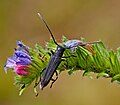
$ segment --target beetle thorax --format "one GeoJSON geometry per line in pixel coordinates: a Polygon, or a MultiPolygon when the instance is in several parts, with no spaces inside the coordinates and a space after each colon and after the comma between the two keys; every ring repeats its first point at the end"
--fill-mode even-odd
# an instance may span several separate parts
{"type": "Polygon", "coordinates": [[[55,51],[55,55],[60,56],[58,57],[62,57],[63,54],[65,50],[65,48],[61,46],[57,46],[57,49],[55,51]]]}

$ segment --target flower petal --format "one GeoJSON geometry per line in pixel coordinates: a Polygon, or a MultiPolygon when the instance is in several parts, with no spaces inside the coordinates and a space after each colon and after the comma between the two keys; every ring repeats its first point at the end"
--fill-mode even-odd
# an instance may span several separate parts
{"type": "Polygon", "coordinates": [[[17,65],[15,69],[16,74],[17,74],[21,76],[22,75],[28,75],[30,73],[24,69],[28,68],[28,66],[18,65],[17,65]]]}
{"type": "Polygon", "coordinates": [[[16,42],[18,46],[17,51],[23,51],[28,53],[29,51],[28,50],[29,48],[21,42],[17,40],[16,41],[16,42]]]}
{"type": "Polygon", "coordinates": [[[26,58],[19,58],[16,60],[16,64],[27,65],[31,64],[32,62],[30,59],[26,58]]]}
{"type": "Polygon", "coordinates": [[[16,57],[26,58],[31,59],[31,57],[26,53],[22,51],[15,51],[15,53],[14,53],[16,57]]]}
{"type": "Polygon", "coordinates": [[[7,74],[7,68],[15,68],[16,64],[14,56],[13,58],[8,58],[8,59],[5,65],[4,64],[4,69],[7,74]]]}

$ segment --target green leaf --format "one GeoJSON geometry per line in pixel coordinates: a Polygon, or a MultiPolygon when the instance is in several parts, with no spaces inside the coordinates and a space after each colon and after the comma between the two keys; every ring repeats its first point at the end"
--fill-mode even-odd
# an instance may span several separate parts
{"type": "Polygon", "coordinates": [[[109,77],[109,75],[107,73],[103,72],[99,73],[98,72],[97,78],[102,77],[109,77]]]}
{"type": "Polygon", "coordinates": [[[81,41],[83,42],[86,42],[85,38],[81,37],[81,41]]]}
{"type": "Polygon", "coordinates": [[[111,80],[111,82],[117,81],[116,80],[120,82],[120,74],[118,74],[114,76],[111,80]]]}
{"type": "Polygon", "coordinates": [[[93,77],[92,77],[90,72],[89,71],[85,71],[82,76],[86,76],[90,78],[91,79],[93,79],[93,77]]]}
{"type": "Polygon", "coordinates": [[[68,72],[69,75],[73,74],[75,71],[75,69],[73,68],[71,69],[69,69],[68,72]]]}
{"type": "Polygon", "coordinates": [[[64,36],[62,36],[62,42],[66,42],[68,39],[64,36]]]}
{"type": "Polygon", "coordinates": [[[23,88],[21,91],[20,89],[19,96],[21,96],[23,92],[24,92],[26,88],[23,88]]]}

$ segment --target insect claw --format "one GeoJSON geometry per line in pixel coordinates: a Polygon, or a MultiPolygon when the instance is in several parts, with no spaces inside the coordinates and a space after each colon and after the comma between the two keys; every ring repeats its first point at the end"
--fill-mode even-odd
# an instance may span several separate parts
{"type": "Polygon", "coordinates": [[[55,72],[56,74],[56,78],[55,79],[51,79],[52,81],[51,85],[50,86],[51,89],[54,83],[58,78],[58,74],[56,70],[55,72]]]}
{"type": "Polygon", "coordinates": [[[40,93],[36,93],[35,97],[36,95],[36,98],[39,94],[40,93]]]}
{"type": "Polygon", "coordinates": [[[41,84],[40,86],[40,90],[43,90],[43,86],[41,84]]]}
{"type": "Polygon", "coordinates": [[[51,89],[53,85],[56,80],[52,79],[51,78],[52,82],[50,86],[51,89]]]}

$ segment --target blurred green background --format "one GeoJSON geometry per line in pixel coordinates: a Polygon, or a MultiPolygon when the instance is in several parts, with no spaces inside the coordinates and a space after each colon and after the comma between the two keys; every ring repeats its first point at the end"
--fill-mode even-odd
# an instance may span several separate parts
{"type": "Polygon", "coordinates": [[[1,68],[0,75],[0,105],[120,105],[120,86],[114,83],[110,83],[110,79],[106,79],[102,78],[92,80],[86,77],[82,78],[82,72],[77,72],[73,75],[69,76],[66,72],[61,73],[58,80],[54,85],[52,89],[49,89],[49,87],[45,88],[44,91],[40,91],[40,95],[36,98],[33,92],[33,87],[31,86],[26,90],[22,96],[18,96],[18,92],[19,92],[17,87],[13,85],[14,81],[14,73],[8,71],[8,75],[5,74],[3,67],[5,63],[7,58],[13,54],[13,50],[16,46],[15,41],[17,40],[21,40],[30,47],[34,47],[34,43],[39,43],[44,47],[46,41],[49,41],[49,34],[41,20],[40,21],[37,15],[37,11],[41,13],[51,28],[56,38],[60,43],[62,35],[64,35],[70,39],[78,39],[81,37],[87,38],[87,41],[95,41],[100,39],[106,44],[107,48],[111,48],[115,50],[120,44],[120,1],[118,0],[57,0],[0,0],[0,59],[0,70],[1,68]]]}

